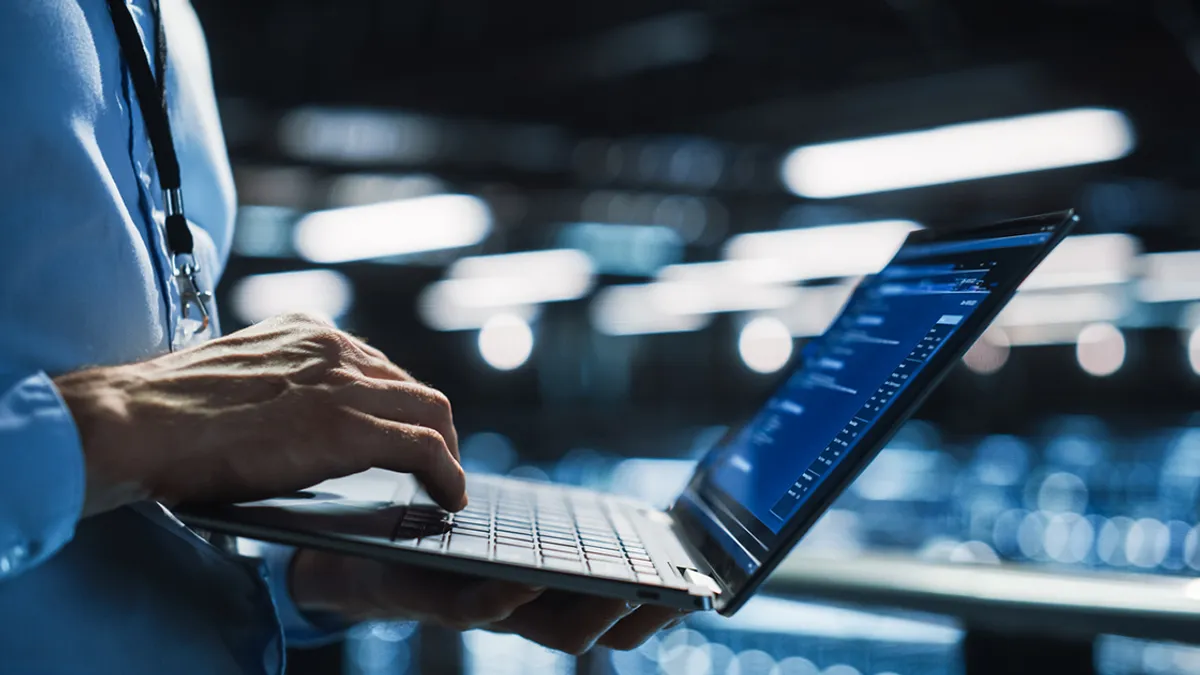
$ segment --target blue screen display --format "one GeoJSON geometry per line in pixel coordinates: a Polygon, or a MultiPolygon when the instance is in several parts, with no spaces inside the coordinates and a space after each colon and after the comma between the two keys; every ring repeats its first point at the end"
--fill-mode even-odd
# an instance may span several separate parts
{"type": "Polygon", "coordinates": [[[879,420],[993,291],[1025,273],[1053,232],[1047,231],[988,239],[910,244],[904,247],[884,270],[860,284],[828,332],[805,347],[800,365],[749,422],[704,459],[699,473],[706,492],[719,496],[705,507],[721,524],[709,522],[708,527],[749,573],[810,495],[879,420]]]}

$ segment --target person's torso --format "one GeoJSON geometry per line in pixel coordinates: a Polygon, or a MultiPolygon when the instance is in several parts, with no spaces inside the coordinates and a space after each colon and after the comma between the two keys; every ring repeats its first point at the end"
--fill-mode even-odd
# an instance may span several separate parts
{"type": "MultiPolygon", "coordinates": [[[[162,198],[152,154],[105,0],[6,0],[0,4],[0,176],[0,354],[17,367],[57,374],[85,367],[139,361],[170,350],[179,315],[178,293],[170,281],[170,262],[162,231],[162,198]]],[[[151,504],[82,520],[72,542],[46,564],[0,584],[0,673],[120,673],[124,674],[261,672],[278,668],[278,624],[256,572],[208,546],[151,504]]],[[[232,217],[232,184],[216,121],[202,33],[187,0],[162,0],[170,54],[169,98],[189,217],[205,227],[193,227],[203,283],[212,289],[227,249],[232,217]]],[[[129,0],[146,41],[155,31],[148,0],[129,0]]]]}

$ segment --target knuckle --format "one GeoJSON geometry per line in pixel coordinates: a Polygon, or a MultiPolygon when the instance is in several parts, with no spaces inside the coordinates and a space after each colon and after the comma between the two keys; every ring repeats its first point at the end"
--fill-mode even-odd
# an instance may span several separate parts
{"type": "Polygon", "coordinates": [[[445,452],[445,443],[441,435],[435,430],[418,426],[413,438],[416,455],[416,463],[425,468],[431,467],[438,463],[439,456],[445,452]]]}
{"type": "Polygon", "coordinates": [[[345,351],[352,345],[349,336],[342,332],[331,326],[322,326],[315,334],[314,339],[321,345],[330,349],[335,349],[340,353],[345,351]]]}
{"type": "Polygon", "coordinates": [[[332,328],[332,325],[328,319],[315,314],[299,311],[294,311],[283,314],[279,317],[283,322],[327,328],[332,328]]]}
{"type": "Polygon", "coordinates": [[[425,455],[431,463],[437,463],[447,452],[447,448],[445,440],[439,432],[433,429],[425,429],[422,435],[422,444],[425,455]]]}
{"type": "Polygon", "coordinates": [[[324,374],[324,379],[331,384],[344,386],[350,390],[370,389],[369,383],[364,381],[360,374],[352,369],[341,364],[337,364],[327,370],[324,374]]]}
{"type": "Polygon", "coordinates": [[[440,391],[435,389],[430,389],[430,399],[431,403],[438,411],[443,413],[448,417],[452,416],[452,405],[448,397],[440,391]]]}

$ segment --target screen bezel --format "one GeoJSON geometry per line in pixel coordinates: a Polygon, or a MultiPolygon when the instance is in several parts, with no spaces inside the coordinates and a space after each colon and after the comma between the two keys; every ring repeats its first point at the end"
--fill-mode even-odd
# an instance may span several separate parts
{"type": "MultiPolygon", "coordinates": [[[[1040,246],[1027,268],[1012,276],[1012,281],[996,289],[936,353],[908,387],[902,392],[865,435],[854,452],[832,470],[779,533],[775,545],[755,572],[747,574],[708,531],[700,519],[713,519],[693,508],[682,497],[699,503],[707,510],[715,503],[703,497],[716,489],[704,485],[705,465],[702,461],[686,487],[669,511],[682,536],[708,564],[724,591],[714,604],[721,614],[730,615],[739,608],[842,493],[886,445],[904,423],[920,406],[1009,301],[1023,281],[1062,240],[1079,220],[1073,209],[1054,213],[1007,221],[987,226],[944,232],[921,230],[909,234],[902,248],[915,244],[940,243],[1051,231],[1051,237],[1040,246]]],[[[716,452],[737,435],[737,429],[731,429],[709,453],[716,452]]],[[[796,371],[791,368],[769,389],[772,393],[796,371]]],[[[719,521],[715,527],[726,529],[719,521]]]]}

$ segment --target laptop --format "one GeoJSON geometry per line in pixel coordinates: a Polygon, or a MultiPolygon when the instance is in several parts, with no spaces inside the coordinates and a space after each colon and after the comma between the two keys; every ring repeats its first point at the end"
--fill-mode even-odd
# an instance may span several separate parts
{"type": "Polygon", "coordinates": [[[211,531],[627,600],[631,602],[733,614],[881,449],[988,326],[1023,281],[1079,220],[1068,211],[953,232],[914,231],[884,270],[861,281],[828,332],[806,345],[797,364],[746,424],[729,432],[699,463],[692,478],[668,510],[661,510],[628,498],[575,487],[492,476],[468,476],[469,507],[453,515],[438,508],[411,475],[375,470],[321,483],[305,491],[253,503],[184,507],[177,514],[188,525],[211,531]]]}

